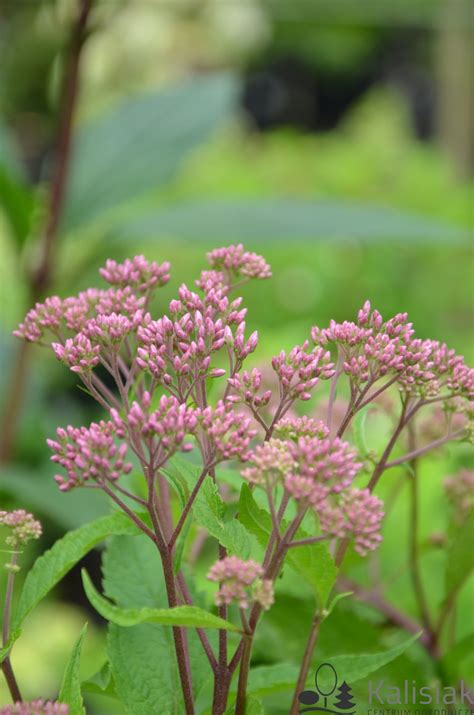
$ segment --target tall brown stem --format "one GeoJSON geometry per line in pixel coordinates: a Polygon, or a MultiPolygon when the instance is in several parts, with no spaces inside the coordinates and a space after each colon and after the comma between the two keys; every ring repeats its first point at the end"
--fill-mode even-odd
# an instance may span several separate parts
{"type": "MultiPolygon", "coordinates": [[[[62,88],[60,113],[56,143],[56,161],[52,178],[46,222],[39,240],[39,257],[38,262],[29,278],[30,303],[34,304],[39,300],[50,283],[54,265],[54,250],[58,234],[58,228],[64,201],[70,164],[73,122],[77,101],[79,85],[79,67],[82,50],[87,34],[87,24],[93,0],[80,0],[78,15],[71,34],[62,88]]],[[[23,401],[32,345],[25,341],[19,346],[17,355],[13,364],[13,372],[8,383],[10,387],[6,398],[0,433],[0,462],[6,462],[10,459],[17,425],[23,401]]]]}

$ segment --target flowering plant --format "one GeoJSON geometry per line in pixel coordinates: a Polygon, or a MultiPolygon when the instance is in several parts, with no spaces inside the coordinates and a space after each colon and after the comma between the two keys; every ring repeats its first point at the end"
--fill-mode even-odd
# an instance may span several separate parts
{"type": "MultiPolygon", "coordinates": [[[[119,540],[103,562],[108,599],[102,597],[84,572],[84,589],[93,606],[110,622],[108,674],[128,712],[192,713],[262,712],[249,686],[253,640],[265,612],[272,607],[285,566],[310,585],[316,606],[290,712],[297,713],[299,692],[303,690],[321,622],[329,616],[338,597],[330,597],[348,547],[362,557],[377,548],[382,538],[383,502],[374,492],[383,473],[400,464],[414,464],[424,454],[450,440],[467,440],[471,434],[474,373],[455,352],[437,341],[419,339],[404,312],[386,320],[366,301],[354,322],[332,323],[326,328],[313,327],[307,341],[272,358],[270,370],[244,366],[258,346],[259,335],[246,329],[246,307],[234,291],[250,280],[268,279],[272,273],[264,258],[237,245],[209,252],[209,269],[201,273],[194,289],[182,284],[164,315],[152,316],[154,292],[170,280],[170,264],[150,262],[141,256],[119,263],[109,259],[100,273],[109,287],[89,290],[65,299],[55,296],[33,307],[15,333],[18,337],[52,347],[57,359],[78,376],[87,392],[104,409],[103,419],[88,426],[59,428],[49,444],[58,472],[55,478],[61,492],[79,488],[101,490],[117,509],[111,515],[68,535],[39,560],[28,576],[13,623],[4,630],[2,666],[15,699],[20,699],[8,656],[27,614],[64,573],[100,540],[114,534],[119,540]],[[146,551],[150,547],[159,560],[153,573],[141,573],[135,603],[123,598],[113,563],[118,549],[128,549],[131,540],[146,551]],[[395,426],[381,453],[348,443],[347,436],[368,409],[389,410],[395,426]],[[207,570],[217,612],[213,611],[195,585],[190,565],[210,542],[215,543],[217,561],[207,570]],[[441,404],[444,433],[419,445],[414,427],[421,414],[431,415],[441,404]],[[131,632],[160,645],[155,662],[133,661],[131,632]],[[149,694],[149,670],[161,668],[166,657],[171,677],[180,678],[164,692],[149,694]],[[307,409],[319,387],[323,396],[312,414],[307,409]],[[136,693],[141,690],[146,704],[138,711],[136,693]],[[152,595],[145,594],[141,583],[151,584],[152,595]]],[[[0,522],[11,528],[10,545],[15,549],[27,535],[37,537],[41,529],[29,514],[0,512],[0,522]]],[[[450,499],[472,509],[472,478],[464,476],[458,487],[454,478],[446,481],[450,499]]],[[[424,640],[432,650],[438,649],[440,633],[423,613],[424,640]]],[[[64,692],[57,705],[71,705],[64,692]]],[[[10,624],[9,606],[4,622],[10,624]]]]}

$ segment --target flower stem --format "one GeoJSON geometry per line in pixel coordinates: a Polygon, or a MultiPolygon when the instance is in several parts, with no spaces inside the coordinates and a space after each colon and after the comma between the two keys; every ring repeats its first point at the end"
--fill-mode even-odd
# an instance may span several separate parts
{"type": "Polygon", "coordinates": [[[246,618],[245,611],[240,609],[241,617],[244,630],[242,655],[239,673],[238,685],[235,712],[235,715],[245,715],[248,677],[250,666],[253,638],[253,633],[246,618]]]}
{"type": "Polygon", "coordinates": [[[307,642],[297,683],[295,689],[292,703],[289,715],[297,715],[298,711],[298,696],[300,692],[304,690],[307,676],[311,663],[313,653],[319,633],[321,621],[321,617],[318,611],[315,613],[311,626],[310,634],[307,642]]]}
{"type": "MultiPolygon", "coordinates": [[[[15,579],[18,553],[14,552],[10,562],[11,569],[9,570],[3,611],[2,632],[2,644],[5,648],[10,635],[10,622],[11,608],[15,579]]],[[[8,686],[13,702],[21,701],[22,697],[12,668],[9,655],[7,655],[1,664],[1,668],[8,686]]]]}

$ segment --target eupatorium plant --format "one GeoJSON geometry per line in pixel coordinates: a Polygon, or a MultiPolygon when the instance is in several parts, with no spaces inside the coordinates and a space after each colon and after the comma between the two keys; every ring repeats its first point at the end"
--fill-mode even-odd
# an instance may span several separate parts
{"type": "MultiPolygon", "coordinates": [[[[166,591],[168,610],[140,602],[124,607],[100,596],[85,573],[84,584],[89,599],[102,615],[122,630],[148,621],[171,627],[181,695],[174,705],[160,705],[160,712],[211,712],[215,715],[250,712],[248,682],[254,636],[262,618],[278,596],[278,580],[285,563],[314,589],[315,611],[295,688],[291,713],[297,712],[297,695],[304,687],[320,624],[332,611],[331,593],[348,546],[362,557],[380,545],[384,506],[374,491],[385,470],[410,462],[447,441],[468,438],[474,385],[474,373],[455,352],[437,341],[418,338],[405,312],[384,320],[367,300],[355,320],[310,329],[307,340],[271,359],[271,366],[247,367],[246,362],[256,351],[260,336],[246,329],[246,309],[235,291],[249,281],[270,278],[271,270],[265,259],[238,246],[219,248],[208,253],[209,269],[202,272],[193,288],[183,284],[165,310],[155,310],[155,292],[170,280],[170,264],[149,262],[142,255],[118,264],[110,259],[100,272],[109,287],[93,288],[65,300],[55,296],[33,307],[15,333],[18,337],[51,347],[58,360],[77,375],[87,392],[103,409],[102,419],[87,426],[62,426],[48,443],[58,472],[55,478],[62,492],[78,488],[103,490],[117,510],[88,531],[87,525],[55,546],[43,565],[67,559],[69,566],[101,539],[110,534],[144,534],[159,555],[163,570],[153,575],[166,591]],[[369,408],[385,409],[388,394],[394,427],[380,454],[346,441],[357,418],[369,408]],[[215,561],[206,574],[214,591],[216,614],[197,592],[185,557],[191,552],[195,561],[207,539],[215,542],[215,561]],[[441,433],[419,444],[414,428],[419,413],[430,415],[441,404],[441,433]],[[195,678],[196,641],[207,662],[206,677],[195,678]],[[201,684],[212,680],[211,691],[201,684]]],[[[42,595],[66,572],[54,566],[46,587],[36,565],[30,573],[12,631],[4,631],[4,665],[24,618],[42,595]]],[[[464,477],[458,489],[453,479],[446,483],[450,496],[468,509],[470,478],[464,477]]],[[[424,625],[432,647],[439,636],[427,619],[424,625]]],[[[117,692],[127,705],[123,684],[118,683],[117,692]]],[[[135,675],[147,679],[146,671],[135,675]]]]}

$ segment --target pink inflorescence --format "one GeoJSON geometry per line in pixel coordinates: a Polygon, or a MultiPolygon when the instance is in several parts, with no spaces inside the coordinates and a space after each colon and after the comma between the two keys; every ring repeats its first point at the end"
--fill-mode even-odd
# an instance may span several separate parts
{"type": "Polygon", "coordinates": [[[11,531],[5,540],[7,545],[15,549],[24,545],[29,541],[33,539],[38,539],[42,533],[42,527],[40,522],[34,518],[32,514],[22,509],[18,509],[10,512],[6,511],[0,511],[0,526],[5,527],[11,531]]]}
{"type": "Polygon", "coordinates": [[[249,456],[250,452],[249,448],[251,440],[255,437],[257,431],[251,428],[251,419],[242,413],[235,412],[230,404],[219,401],[214,409],[208,407],[200,412],[200,423],[214,446],[216,460],[224,460],[236,458],[245,461],[249,456]]]}
{"type": "Polygon", "coordinates": [[[83,485],[90,480],[96,481],[102,484],[108,481],[115,481],[123,474],[129,473],[133,466],[125,461],[127,447],[125,443],[117,445],[115,441],[116,427],[113,422],[102,421],[98,423],[91,423],[89,428],[84,427],[76,428],[69,426],[65,429],[57,428],[57,440],[47,439],[48,445],[54,453],[50,460],[59,464],[66,470],[67,478],[56,474],[55,479],[61,491],[68,491],[76,486],[83,485]]]}
{"type": "Polygon", "coordinates": [[[31,342],[36,342],[42,339],[45,332],[49,331],[56,335],[60,327],[63,315],[63,305],[61,300],[57,295],[46,299],[44,303],[36,303],[35,307],[28,312],[25,319],[13,333],[17,337],[25,339],[31,342]]]}
{"type": "Polygon", "coordinates": [[[146,293],[151,289],[156,287],[165,285],[170,279],[170,265],[167,261],[162,264],[147,261],[142,254],[131,259],[126,259],[122,264],[110,259],[106,261],[105,267],[100,269],[100,274],[109,284],[123,288],[129,286],[139,293],[146,293]]]}
{"type": "Polygon", "coordinates": [[[194,435],[198,426],[199,410],[181,403],[173,396],[162,395],[155,410],[151,408],[151,396],[149,392],[145,391],[139,403],[134,400],[124,420],[115,408],[111,410],[111,417],[116,429],[117,436],[124,438],[129,433],[132,439],[135,433],[152,441],[152,450],[154,454],[154,463],[159,464],[163,462],[179,449],[188,450],[190,445],[182,444],[188,435],[194,435]]]}
{"type": "Polygon", "coordinates": [[[299,437],[296,442],[289,442],[289,450],[296,464],[295,470],[285,476],[284,483],[285,489],[297,500],[304,500],[316,509],[331,494],[336,494],[351,486],[353,480],[362,465],[357,460],[357,453],[350,445],[339,438],[325,438],[299,437]]]}
{"type": "Polygon", "coordinates": [[[230,556],[216,562],[211,568],[207,576],[209,580],[220,583],[220,587],[216,597],[216,605],[229,605],[235,602],[243,609],[248,608],[251,602],[257,602],[266,610],[272,606],[274,598],[272,581],[261,578],[265,574],[261,565],[252,560],[244,561],[235,556],[230,556]]]}
{"type": "Polygon", "coordinates": [[[320,347],[316,347],[310,350],[308,340],[300,346],[295,346],[288,355],[283,351],[272,359],[272,366],[278,377],[283,392],[289,399],[297,399],[305,401],[311,399],[311,392],[316,386],[320,379],[330,379],[335,373],[334,365],[331,361],[331,356],[329,351],[320,347]]]}
{"type": "Polygon", "coordinates": [[[74,372],[88,374],[96,367],[100,360],[100,345],[94,345],[88,337],[82,333],[78,333],[74,338],[70,338],[65,341],[64,345],[60,343],[52,343],[52,347],[57,359],[64,363],[74,372]]]}
{"type": "Polygon", "coordinates": [[[342,368],[356,385],[370,384],[385,376],[392,376],[404,393],[425,398],[439,395],[443,390],[447,397],[458,394],[470,399],[474,398],[474,371],[466,366],[463,358],[439,342],[414,338],[414,331],[406,313],[400,313],[385,322],[378,310],[372,310],[370,302],[366,301],[359,313],[356,323],[347,321],[340,323],[332,320],[328,328],[313,327],[311,335],[315,345],[325,348],[331,343],[337,345],[342,361],[342,368]]]}
{"type": "Polygon", "coordinates": [[[65,704],[51,701],[44,701],[43,698],[29,702],[17,702],[0,709],[0,715],[69,715],[69,706],[65,704]]]}
{"type": "Polygon", "coordinates": [[[240,403],[239,402],[245,403],[257,410],[268,405],[272,396],[272,390],[266,390],[260,393],[263,377],[260,370],[255,368],[250,371],[245,370],[241,373],[234,374],[234,377],[228,379],[228,385],[234,390],[234,394],[227,397],[228,402],[240,403]]]}
{"type": "Polygon", "coordinates": [[[380,532],[382,520],[384,515],[382,501],[367,490],[348,489],[342,493],[336,505],[331,505],[330,502],[323,503],[318,511],[322,532],[341,538],[350,537],[354,538],[355,549],[361,556],[365,556],[368,552],[376,549],[382,540],[382,536],[380,532]]]}
{"type": "Polygon", "coordinates": [[[290,439],[294,441],[301,437],[312,437],[322,439],[328,437],[330,432],[328,428],[322,420],[316,420],[310,417],[304,416],[300,417],[286,417],[279,420],[275,426],[275,433],[281,437],[286,439],[290,439]]]}
{"type": "Polygon", "coordinates": [[[249,483],[257,485],[266,485],[273,486],[283,480],[287,474],[293,473],[297,466],[293,457],[290,452],[288,443],[279,439],[271,438],[271,439],[257,446],[250,456],[252,465],[243,470],[241,474],[249,483]]]}
{"type": "Polygon", "coordinates": [[[176,384],[180,391],[190,389],[197,379],[204,376],[217,377],[225,374],[225,370],[212,367],[211,362],[213,355],[225,347],[233,352],[235,359],[241,361],[256,349],[258,338],[256,331],[246,338],[244,318],[247,309],[240,309],[242,298],[231,301],[220,292],[212,289],[201,298],[197,293],[191,291],[185,284],[179,288],[178,299],[172,300],[169,306],[170,318],[166,315],[158,320],[148,322],[138,329],[138,342],[137,363],[140,368],[149,372],[157,381],[166,385],[176,384]]]}
{"type": "Polygon", "coordinates": [[[235,276],[242,276],[248,278],[264,279],[272,277],[271,269],[263,257],[252,252],[246,251],[242,244],[238,244],[216,249],[207,254],[208,261],[212,268],[217,270],[230,277],[235,276]]]}

